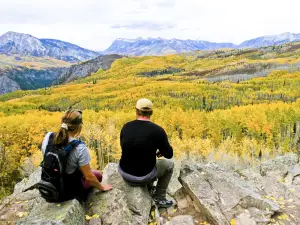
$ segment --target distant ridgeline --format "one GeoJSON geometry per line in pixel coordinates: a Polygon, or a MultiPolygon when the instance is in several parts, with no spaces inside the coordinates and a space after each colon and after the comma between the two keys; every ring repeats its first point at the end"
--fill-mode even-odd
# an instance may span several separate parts
{"type": "Polygon", "coordinates": [[[281,33],[283,34],[275,35],[263,36],[242,42],[239,46],[232,43],[216,43],[207,41],[197,40],[191,40],[169,39],[171,40],[160,38],[149,38],[145,39],[141,38],[133,39],[116,39],[108,49],[100,53],[107,54],[113,54],[131,55],[138,56],[155,55],[176,54],[186,52],[190,52],[200,50],[213,50],[225,48],[237,49],[252,48],[256,48],[275,45],[284,44],[289,42],[293,42],[300,41],[300,34],[286,33],[281,33]]]}
{"type": "MultiPolygon", "coordinates": [[[[13,32],[8,32],[0,36],[0,94],[6,93],[22,89],[27,90],[47,87],[56,84],[66,83],[76,79],[88,76],[96,72],[100,69],[108,69],[113,62],[121,56],[113,54],[142,56],[143,55],[157,55],[176,54],[204,50],[203,55],[199,54],[199,58],[207,59],[218,52],[224,52],[222,49],[233,49],[256,48],[264,46],[269,46],[282,45],[288,42],[295,42],[300,40],[300,34],[284,33],[279,35],[265,36],[245,41],[239,45],[228,43],[219,43],[197,40],[185,40],[173,39],[169,40],[161,38],[118,39],[112,43],[108,49],[101,53],[82,48],[76,45],[63,41],[51,39],[39,39],[31,35],[13,32]],[[71,63],[79,63],[71,67],[71,63]],[[102,54],[107,55],[101,57],[102,54]]],[[[236,75],[212,77],[206,79],[212,82],[229,79],[236,82],[246,79],[250,79],[256,72],[265,77],[270,70],[279,69],[277,65],[267,64],[261,64],[259,61],[258,64],[252,64],[247,67],[243,67],[235,71],[236,75]]],[[[168,68],[147,71],[143,71],[138,75],[145,76],[153,76],[186,72],[190,75],[203,76],[214,71],[191,71],[185,68],[168,67],[168,68]]],[[[238,56],[239,53],[232,51],[225,51],[225,54],[231,54],[238,56]]],[[[249,53],[258,50],[248,49],[249,53]]],[[[221,53],[219,57],[225,57],[221,53]]],[[[247,54],[243,50],[242,54],[247,54]]],[[[217,76],[219,71],[215,71],[217,76]]],[[[272,58],[273,56],[266,57],[272,58]]]]}
{"type": "Polygon", "coordinates": [[[67,84],[30,91],[18,91],[0,96],[0,140],[1,144],[0,159],[0,173],[1,195],[9,194],[15,182],[23,176],[18,169],[29,161],[38,166],[41,160],[40,145],[46,131],[56,131],[63,111],[70,107],[82,109],[84,122],[82,138],[88,147],[93,159],[92,166],[102,168],[109,162],[116,162],[120,156],[119,132],[124,123],[135,118],[135,101],[145,96],[154,102],[153,121],[164,127],[175,150],[175,156],[190,155],[213,158],[217,160],[228,160],[229,163],[238,161],[250,165],[255,158],[272,156],[290,151],[299,152],[300,144],[300,71],[300,43],[290,43],[281,45],[249,50],[231,49],[207,51],[165,56],[123,57],[114,61],[109,69],[99,71],[85,78],[79,79],[67,84]]]}

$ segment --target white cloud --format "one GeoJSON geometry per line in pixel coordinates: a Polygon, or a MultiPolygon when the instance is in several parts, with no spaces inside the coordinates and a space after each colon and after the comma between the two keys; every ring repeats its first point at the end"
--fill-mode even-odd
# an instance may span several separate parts
{"type": "Polygon", "coordinates": [[[117,38],[155,37],[189,39],[198,39],[211,41],[239,43],[244,40],[263,35],[287,32],[300,33],[300,15],[297,11],[300,5],[298,0],[254,0],[250,1],[234,0],[157,0],[66,0],[0,0],[0,34],[10,31],[28,33],[40,38],[54,38],[74,43],[84,47],[96,50],[102,50],[106,48],[117,38]]]}

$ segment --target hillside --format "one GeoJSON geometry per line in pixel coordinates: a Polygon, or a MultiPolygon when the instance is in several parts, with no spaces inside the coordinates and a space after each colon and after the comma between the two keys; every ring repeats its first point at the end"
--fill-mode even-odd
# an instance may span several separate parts
{"type": "Polygon", "coordinates": [[[103,56],[98,56],[97,58],[80,63],[72,65],[68,70],[64,72],[59,76],[55,82],[56,84],[67,83],[79,78],[83,78],[89,76],[94,73],[101,69],[101,70],[105,70],[109,69],[114,61],[123,57],[119,55],[105,55],[103,56]]]}
{"type": "Polygon", "coordinates": [[[0,36],[0,54],[4,54],[8,55],[15,54],[23,56],[49,57],[50,57],[69,62],[77,62],[91,59],[97,57],[99,54],[93,51],[82,48],[76,45],[58,40],[50,39],[39,39],[35,37],[28,34],[24,34],[15,32],[8,32],[0,36]]]}
{"type": "Polygon", "coordinates": [[[6,55],[0,54],[0,94],[22,89],[23,90],[34,89],[46,87],[50,85],[71,65],[70,63],[52,58],[43,58],[31,56],[10,55],[6,55]]]}
{"type": "Polygon", "coordinates": [[[18,91],[0,96],[0,133],[2,149],[6,149],[7,154],[1,155],[0,161],[5,163],[0,165],[0,180],[4,185],[2,196],[10,193],[14,184],[22,176],[19,171],[20,165],[29,160],[35,165],[39,164],[41,157],[39,149],[42,138],[47,131],[56,130],[63,111],[71,107],[83,110],[84,124],[82,138],[88,146],[94,159],[93,166],[103,168],[109,162],[115,162],[120,158],[119,133],[124,123],[135,118],[134,106],[137,99],[147,97],[154,102],[154,112],[153,121],[164,127],[175,150],[175,157],[193,156],[249,166],[260,156],[265,159],[288,152],[298,152],[300,144],[300,75],[299,71],[300,55],[300,42],[258,49],[202,51],[186,54],[152,57],[129,57],[116,60],[108,71],[101,70],[89,77],[77,80],[69,84],[31,91],[18,91]]]}
{"type": "Polygon", "coordinates": [[[0,55],[0,94],[2,94],[18,90],[36,89],[50,86],[55,84],[66,83],[79,78],[87,77],[96,72],[100,69],[105,70],[109,69],[112,63],[116,60],[123,57],[119,55],[111,55],[99,56],[94,59],[74,64],[52,58],[44,58],[29,56],[21,56],[13,55],[9,56],[5,55],[0,55]]]}

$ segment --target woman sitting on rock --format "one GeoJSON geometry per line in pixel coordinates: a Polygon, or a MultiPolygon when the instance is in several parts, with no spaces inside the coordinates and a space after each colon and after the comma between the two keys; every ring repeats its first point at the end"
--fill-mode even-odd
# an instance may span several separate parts
{"type": "Polygon", "coordinates": [[[108,184],[101,184],[102,179],[102,175],[99,171],[90,169],[90,164],[91,158],[87,148],[84,143],[75,138],[80,134],[82,127],[82,112],[77,110],[70,109],[63,115],[60,130],[56,133],[50,132],[46,134],[42,144],[42,151],[44,158],[42,165],[42,179],[38,186],[42,197],[49,201],[62,201],[74,198],[84,200],[89,190],[93,188],[103,191],[107,191],[113,188],[108,184]]]}

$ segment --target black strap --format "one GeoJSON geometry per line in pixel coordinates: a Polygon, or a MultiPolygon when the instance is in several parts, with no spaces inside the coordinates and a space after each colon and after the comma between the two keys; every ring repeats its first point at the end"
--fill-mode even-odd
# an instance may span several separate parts
{"type": "MultiPolygon", "coordinates": [[[[66,151],[70,151],[74,148],[76,148],[79,144],[84,143],[80,140],[74,140],[70,142],[64,149],[66,151]]],[[[54,144],[55,133],[53,132],[52,132],[49,137],[48,141],[47,146],[50,144],[54,144]]]]}
{"type": "MultiPolygon", "coordinates": [[[[67,156],[69,156],[69,155],[73,149],[75,149],[79,144],[84,143],[80,140],[74,140],[70,142],[64,149],[64,151],[67,151],[67,156]]],[[[48,152],[48,150],[47,146],[50,144],[54,144],[55,133],[52,132],[49,137],[49,138],[45,151],[45,156],[48,152]]],[[[41,164],[43,163],[42,161],[41,164]]]]}
{"type": "Polygon", "coordinates": [[[48,151],[48,145],[52,144],[51,145],[55,142],[54,141],[55,133],[52,132],[49,137],[48,142],[46,146],[45,152],[44,155],[47,155],[48,151]]]}
{"type": "Polygon", "coordinates": [[[48,144],[46,145],[50,144],[53,144],[55,135],[56,134],[52,132],[49,137],[48,144]]]}

